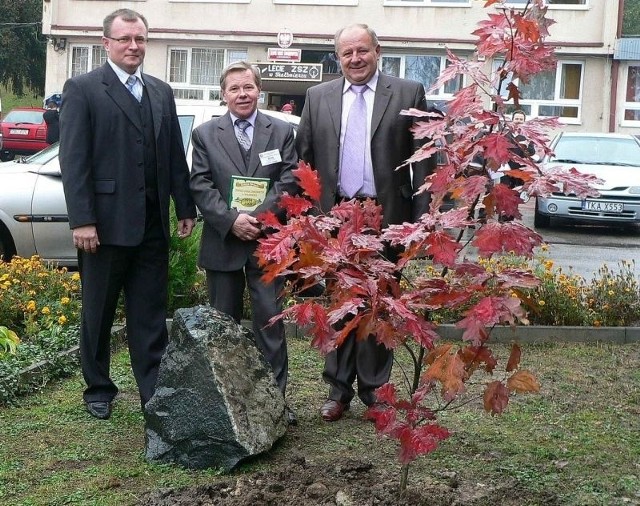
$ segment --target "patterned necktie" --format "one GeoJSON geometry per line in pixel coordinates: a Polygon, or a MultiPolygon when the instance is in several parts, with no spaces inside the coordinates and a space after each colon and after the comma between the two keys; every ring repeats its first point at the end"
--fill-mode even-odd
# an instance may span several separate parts
{"type": "Polygon", "coordinates": [[[364,182],[365,159],[366,143],[367,120],[367,109],[364,97],[364,92],[368,87],[365,85],[351,85],[350,89],[357,95],[351,107],[348,116],[344,139],[341,169],[340,184],[342,192],[349,197],[353,197],[363,186],[364,182]]]}
{"type": "Polygon", "coordinates": [[[249,121],[242,119],[237,119],[235,122],[236,126],[238,127],[236,131],[236,136],[239,143],[244,150],[248,152],[251,147],[251,140],[246,131],[249,126],[251,125],[249,121]]]}
{"type": "Polygon", "coordinates": [[[128,90],[136,99],[140,103],[142,96],[140,92],[140,87],[136,86],[138,78],[134,75],[130,75],[127,79],[125,84],[128,90]]]}

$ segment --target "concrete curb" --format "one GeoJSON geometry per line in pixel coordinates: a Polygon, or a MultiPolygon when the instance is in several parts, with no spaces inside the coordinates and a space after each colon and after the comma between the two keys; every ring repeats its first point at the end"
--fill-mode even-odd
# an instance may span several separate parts
{"type": "MultiPolygon", "coordinates": [[[[605,342],[619,344],[623,344],[640,342],[640,327],[596,327],[574,326],[519,326],[513,327],[502,326],[493,328],[491,342],[506,343],[512,342],[529,343],[555,343],[559,342],[572,343],[586,343],[605,342]]],[[[455,328],[451,323],[438,326],[438,332],[443,340],[456,341],[461,339],[463,331],[455,328]]],[[[285,332],[288,337],[304,339],[306,334],[293,324],[285,324],[285,332]]],[[[241,321],[244,326],[251,328],[251,321],[241,321]]]]}

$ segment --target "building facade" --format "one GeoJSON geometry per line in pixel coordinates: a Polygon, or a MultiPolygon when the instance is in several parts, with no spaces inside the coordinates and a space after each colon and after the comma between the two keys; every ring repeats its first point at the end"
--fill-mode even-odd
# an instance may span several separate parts
{"type": "MultiPolygon", "coordinates": [[[[107,57],[101,43],[102,19],[115,9],[126,7],[139,11],[147,17],[150,27],[144,70],[168,82],[174,89],[176,98],[185,101],[216,101],[220,99],[219,78],[224,65],[243,58],[259,65],[264,79],[260,106],[278,109],[293,100],[296,114],[301,112],[305,89],[314,84],[339,77],[340,69],[334,54],[333,36],[336,29],[351,23],[367,23],[378,32],[382,49],[380,68],[383,72],[420,81],[428,90],[447,63],[446,48],[463,58],[476,59],[473,30],[495,7],[484,8],[485,1],[475,0],[149,0],[127,1],[101,0],[43,0],[43,32],[49,36],[47,59],[46,94],[60,91],[66,79],[102,65],[107,57]]],[[[620,38],[624,0],[548,0],[549,16],[554,19],[548,42],[555,46],[558,62],[555,70],[536,77],[526,84],[521,83],[522,106],[530,116],[559,116],[567,130],[638,132],[640,125],[640,57],[637,45],[620,38]]],[[[449,83],[427,96],[432,103],[441,104],[466,83],[462,81],[449,83]]],[[[507,7],[521,8],[527,0],[508,0],[507,7]]],[[[487,71],[498,68],[500,61],[486,61],[487,71]]]]}

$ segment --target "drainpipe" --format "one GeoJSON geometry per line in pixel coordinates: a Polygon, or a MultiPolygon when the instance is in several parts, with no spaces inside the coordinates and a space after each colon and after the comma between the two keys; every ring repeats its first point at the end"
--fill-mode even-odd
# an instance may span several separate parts
{"type": "MultiPolygon", "coordinates": [[[[609,110],[609,132],[615,132],[617,123],[618,123],[616,115],[617,111],[618,97],[618,88],[620,65],[620,61],[612,58],[611,69],[610,107],[609,110]]],[[[618,0],[618,15],[616,31],[616,40],[620,39],[622,30],[624,9],[624,0],[618,0]]]]}

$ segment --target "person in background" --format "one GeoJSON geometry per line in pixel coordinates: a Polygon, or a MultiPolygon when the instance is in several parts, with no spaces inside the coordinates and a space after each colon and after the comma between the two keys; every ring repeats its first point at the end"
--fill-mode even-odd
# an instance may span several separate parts
{"type": "Polygon", "coordinates": [[[57,103],[53,100],[49,100],[47,103],[47,108],[43,114],[43,118],[47,126],[47,130],[46,141],[49,145],[59,141],[59,111],[57,103]]]}
{"type": "MultiPolygon", "coordinates": [[[[279,278],[266,285],[261,279],[263,272],[254,254],[263,231],[256,216],[268,209],[278,213],[276,201],[283,192],[294,194],[298,187],[292,172],[297,167],[298,157],[295,150],[293,127],[287,122],[274,118],[259,111],[257,105],[261,89],[261,78],[258,70],[246,62],[235,62],[225,68],[221,76],[220,84],[228,109],[226,114],[200,125],[192,133],[193,149],[191,188],[196,203],[204,219],[204,225],[199,256],[199,266],[205,269],[209,296],[211,306],[231,316],[239,323],[243,312],[243,297],[246,285],[249,290],[253,319],[253,329],[257,344],[272,367],[276,382],[284,396],[286,392],[288,369],[288,354],[283,321],[268,326],[268,321],[282,311],[282,298],[283,280],[279,278]],[[263,189],[251,194],[243,194],[243,188],[263,189]]],[[[288,424],[295,425],[297,421],[294,411],[287,407],[288,424]]]]}
{"type": "MultiPolygon", "coordinates": [[[[517,135],[509,134],[508,137],[514,147],[508,149],[513,153],[513,154],[523,158],[534,155],[535,153],[535,149],[533,143],[527,141],[527,140],[523,135],[519,134],[517,135]]],[[[501,178],[501,182],[512,188],[513,188],[523,185],[523,180],[518,178],[512,177],[507,174],[501,178]]],[[[512,114],[512,121],[515,126],[518,126],[526,121],[526,113],[522,110],[515,110],[512,114]]],[[[523,166],[515,160],[509,160],[508,164],[510,169],[517,169],[523,166]]]]}
{"type": "Polygon", "coordinates": [[[118,9],[104,18],[102,42],[107,54],[107,63],[92,71],[69,79],[64,85],[60,118],[60,164],[70,226],[76,248],[82,287],[82,312],[80,342],[81,365],[86,387],[83,396],[87,411],[98,419],[109,419],[118,388],[110,377],[110,336],[120,292],[124,292],[128,347],[143,409],[154,393],[160,362],[168,341],[166,322],[170,231],[169,224],[170,197],[173,197],[178,223],[178,235],[183,238],[191,234],[197,212],[189,190],[189,172],[172,90],[166,83],[140,71],[145,55],[149,26],[144,16],[130,9],[118,9]]]}
{"type": "MultiPolygon", "coordinates": [[[[421,146],[411,133],[412,117],[399,115],[402,110],[413,108],[426,110],[425,90],[421,83],[392,77],[378,72],[378,66],[381,50],[376,33],[365,24],[354,24],[338,30],[335,37],[335,47],[344,77],[311,87],[307,92],[296,139],[299,156],[318,171],[321,184],[320,208],[326,212],[341,200],[373,198],[382,206],[383,226],[415,220],[428,210],[429,194],[413,195],[435,166],[435,157],[403,169],[395,170],[421,146]]],[[[330,422],[340,419],[355,395],[353,383],[357,378],[358,396],[366,406],[376,404],[375,390],[389,380],[393,358],[392,351],[377,343],[373,335],[363,341],[357,341],[353,333],[340,347],[326,357],[323,378],[330,385],[328,397],[320,411],[322,419],[330,422]]],[[[386,253],[393,261],[398,253],[390,249],[386,253]]]]}

